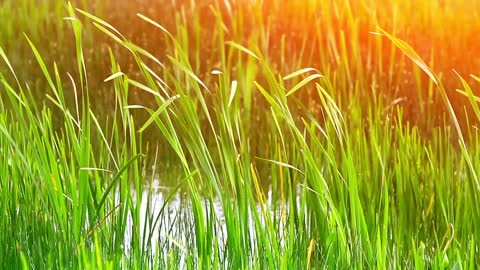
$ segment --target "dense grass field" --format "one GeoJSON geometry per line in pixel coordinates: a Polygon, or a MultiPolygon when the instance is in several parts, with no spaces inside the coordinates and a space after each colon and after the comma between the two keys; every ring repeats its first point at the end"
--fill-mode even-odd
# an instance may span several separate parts
{"type": "Polygon", "coordinates": [[[422,1],[242,0],[75,1],[3,0],[0,4],[0,269],[393,269],[475,269],[479,267],[480,182],[479,105],[480,63],[479,52],[480,4],[475,1],[431,0],[422,1]]]}

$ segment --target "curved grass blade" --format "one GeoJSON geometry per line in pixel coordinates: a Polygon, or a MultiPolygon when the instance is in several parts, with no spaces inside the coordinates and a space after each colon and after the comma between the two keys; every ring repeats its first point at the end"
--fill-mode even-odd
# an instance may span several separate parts
{"type": "Polygon", "coordinates": [[[0,46],[0,56],[4,61],[7,65],[9,69],[13,75],[16,81],[18,86],[19,86],[19,89],[21,89],[21,85],[19,80],[10,62],[3,49],[0,46]]]}
{"type": "Polygon", "coordinates": [[[457,89],[456,91],[461,94],[467,97],[468,97],[470,103],[473,109],[475,114],[480,121],[480,109],[477,103],[480,102],[480,97],[476,96],[467,82],[455,71],[454,71],[460,79],[463,86],[465,90],[463,90],[457,89]]]}
{"type": "Polygon", "coordinates": [[[434,74],[428,66],[412,47],[404,41],[390,34],[378,26],[377,25],[377,29],[385,36],[390,40],[392,41],[394,45],[398,48],[408,57],[419,67],[428,75],[437,86],[439,86],[439,82],[436,75],[434,74]]]}
{"type": "Polygon", "coordinates": [[[210,91],[203,81],[193,72],[186,66],[176,59],[170,56],[167,56],[172,63],[180,69],[187,75],[192,78],[199,84],[208,92],[211,93],[210,91]]]}
{"type": "Polygon", "coordinates": [[[305,173],[299,169],[290,164],[274,160],[261,158],[260,157],[256,157],[256,159],[264,161],[278,165],[282,167],[286,167],[294,170],[298,172],[303,175],[305,175],[305,173]]]}
{"type": "Polygon", "coordinates": [[[142,14],[138,13],[137,12],[137,16],[144,20],[145,21],[151,24],[160,29],[171,37],[173,38],[172,34],[164,27],[158,23],[142,14]]]}
{"type": "Polygon", "coordinates": [[[140,158],[144,156],[143,154],[136,154],[136,155],[127,161],[120,169],[117,173],[113,178],[111,182],[106,189],[101,199],[97,205],[97,209],[96,207],[97,213],[103,205],[106,199],[110,192],[116,184],[120,179],[122,175],[129,167],[133,162],[140,158]]]}
{"type": "Polygon", "coordinates": [[[312,74],[304,79],[293,87],[286,95],[287,96],[288,96],[294,93],[313,80],[318,78],[322,78],[324,76],[320,74],[312,74]]]}
{"type": "Polygon", "coordinates": [[[441,82],[438,78],[415,51],[413,48],[404,41],[388,33],[381,28],[377,26],[381,33],[389,39],[398,48],[408,57],[420,68],[426,73],[439,89],[442,98],[452,119],[454,125],[462,145],[465,146],[465,142],[461,128],[458,120],[445,90],[441,82]]]}
{"type": "MultiPolygon", "coordinates": [[[[76,10],[85,16],[91,19],[95,22],[102,25],[106,28],[110,29],[111,30],[120,37],[125,40],[126,38],[115,28],[110,24],[103,20],[87,12],[77,8],[76,10]]],[[[107,30],[106,34],[111,33],[108,35],[112,35],[116,36],[114,34],[107,30]]]]}
{"type": "Polygon", "coordinates": [[[235,96],[237,89],[238,83],[235,79],[233,82],[232,80],[231,89],[230,96],[229,98],[228,107],[230,107],[233,100],[235,96]]]}
{"type": "Polygon", "coordinates": [[[139,130],[138,132],[140,133],[144,131],[151,123],[155,121],[162,112],[166,110],[169,105],[181,96],[177,95],[175,96],[174,96],[165,101],[154,113],[152,113],[150,117],[139,130]]]}
{"type": "Polygon", "coordinates": [[[318,71],[317,69],[310,67],[306,68],[304,68],[296,71],[283,77],[283,80],[288,80],[303,74],[314,71],[318,71]]]}
{"type": "Polygon", "coordinates": [[[117,72],[111,75],[105,79],[104,78],[104,82],[107,82],[115,79],[116,78],[120,77],[126,74],[122,73],[124,72],[118,71],[120,72],[117,72]]]}
{"type": "Polygon", "coordinates": [[[231,41],[227,41],[226,44],[243,52],[251,56],[260,61],[261,61],[260,57],[259,57],[254,53],[250,50],[243,46],[235,42],[231,41]]]}

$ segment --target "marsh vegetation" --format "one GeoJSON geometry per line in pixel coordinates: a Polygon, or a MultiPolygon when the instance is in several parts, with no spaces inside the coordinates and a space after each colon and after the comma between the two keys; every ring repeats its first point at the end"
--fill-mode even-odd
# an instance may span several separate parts
{"type": "Polygon", "coordinates": [[[478,129],[480,114],[476,89],[480,83],[477,58],[479,15],[476,1],[332,1],[328,0],[282,1],[201,0],[191,1],[63,1],[5,0],[0,5],[0,189],[0,268],[67,269],[213,269],[340,269],[353,268],[477,269],[479,262],[480,147],[478,129]]]}

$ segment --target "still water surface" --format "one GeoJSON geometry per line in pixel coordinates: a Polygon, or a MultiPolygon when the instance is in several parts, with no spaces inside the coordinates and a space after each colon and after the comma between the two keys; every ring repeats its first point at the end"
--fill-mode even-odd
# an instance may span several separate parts
{"type": "MultiPolygon", "coordinates": [[[[145,189],[142,193],[141,204],[140,224],[141,232],[141,239],[150,239],[149,243],[142,243],[144,247],[151,250],[152,254],[163,253],[157,255],[167,257],[172,248],[181,251],[181,257],[187,256],[187,247],[195,246],[195,233],[193,212],[190,200],[186,193],[177,192],[161,212],[172,188],[161,184],[161,181],[157,178],[152,181],[145,189]],[[158,218],[158,222],[154,221],[158,218]]],[[[213,198],[213,211],[211,210],[209,200],[204,197],[203,202],[204,215],[206,219],[214,218],[214,236],[217,240],[219,245],[219,250],[222,254],[226,250],[227,230],[222,204],[219,198],[213,198]]],[[[124,249],[126,254],[130,253],[130,243],[132,239],[132,235],[133,217],[129,215],[127,221],[127,229],[124,244],[124,249]]],[[[274,206],[272,192],[270,188],[267,195],[266,209],[270,209],[271,217],[280,217],[280,208],[278,205],[274,206]],[[276,213],[271,209],[276,209],[276,213]]],[[[249,230],[253,247],[255,247],[255,225],[252,213],[249,213],[249,230]]],[[[281,219],[278,223],[278,232],[283,231],[285,224],[281,219]]],[[[257,213],[261,216],[261,205],[257,202],[256,209],[257,213]]],[[[134,202],[136,204],[136,197],[132,190],[134,202]]],[[[262,219],[262,226],[266,222],[262,219]]],[[[189,249],[189,253],[195,252],[189,249]]],[[[254,250],[250,250],[252,255],[254,250]]],[[[183,257],[181,261],[185,261],[183,257]]]]}

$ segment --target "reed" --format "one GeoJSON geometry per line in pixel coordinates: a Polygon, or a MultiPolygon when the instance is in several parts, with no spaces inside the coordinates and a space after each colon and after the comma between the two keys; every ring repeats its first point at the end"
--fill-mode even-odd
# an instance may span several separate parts
{"type": "MultiPolygon", "coordinates": [[[[39,9],[35,17],[23,16],[0,31],[0,177],[0,265],[4,268],[142,269],[146,268],[179,269],[285,269],[356,268],[475,269],[479,263],[477,224],[480,220],[478,208],[480,144],[476,124],[480,117],[475,87],[479,77],[463,73],[475,64],[470,58],[450,76],[443,73],[448,61],[440,59],[449,49],[440,45],[461,47],[474,25],[455,33],[459,23],[477,20],[467,12],[476,6],[468,1],[427,1],[419,6],[410,1],[364,1],[362,6],[352,1],[283,1],[177,1],[138,5],[139,13],[133,18],[104,13],[112,5],[107,1],[93,8],[87,3],[50,4],[39,9]],[[428,50],[417,37],[433,28],[432,40],[445,41],[428,50]],[[49,53],[51,44],[70,37],[58,53],[49,53]],[[157,178],[168,184],[158,204],[157,178]],[[401,11],[414,9],[418,11],[410,18],[401,11]],[[26,35],[15,39],[20,28],[26,35]],[[420,25],[414,28],[406,22],[410,20],[420,25]],[[454,14],[465,14],[458,23],[454,14]],[[52,39],[49,46],[41,40],[52,39]],[[441,21],[450,27],[438,27],[441,21]]],[[[0,13],[8,17],[29,13],[35,3],[23,0],[16,9],[8,0],[0,6],[0,13]]]]}

